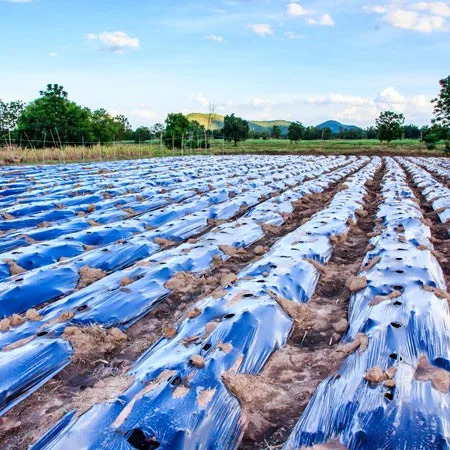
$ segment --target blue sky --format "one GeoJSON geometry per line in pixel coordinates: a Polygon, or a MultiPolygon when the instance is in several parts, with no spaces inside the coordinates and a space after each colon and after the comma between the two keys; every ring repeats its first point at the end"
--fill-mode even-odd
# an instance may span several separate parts
{"type": "Polygon", "coordinates": [[[207,112],[212,102],[219,113],[233,112],[252,120],[284,119],[313,124],[329,119],[368,126],[382,109],[391,109],[404,112],[409,123],[428,124],[432,111],[430,100],[439,92],[438,80],[450,74],[450,1],[382,0],[320,0],[316,1],[254,0],[27,0],[0,0],[0,58],[0,98],[6,100],[21,99],[30,102],[50,81],[62,84],[74,101],[92,108],[104,107],[112,112],[126,114],[134,125],[147,125],[163,120],[168,112],[207,112]]]}

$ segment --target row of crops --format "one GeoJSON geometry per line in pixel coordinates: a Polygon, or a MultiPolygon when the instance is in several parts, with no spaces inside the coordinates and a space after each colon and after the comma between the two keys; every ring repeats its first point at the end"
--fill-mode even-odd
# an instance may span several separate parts
{"type": "MultiPolygon", "coordinates": [[[[306,448],[393,449],[443,449],[449,447],[448,394],[450,383],[448,294],[442,264],[446,263],[432,243],[447,244],[433,237],[432,225],[420,204],[426,204],[443,225],[450,219],[450,163],[439,158],[322,157],[308,156],[198,157],[46,167],[1,168],[0,195],[0,395],[0,415],[4,417],[4,435],[18,446],[9,434],[27,434],[26,425],[5,426],[28,411],[35,421],[40,409],[31,399],[53,382],[65,383],[64,373],[82,370],[73,336],[86,330],[99,329],[120,348],[138,325],[182,291],[189,292],[189,280],[202,280],[222,267],[237,267],[236,273],[226,272],[215,290],[186,299],[186,311],[134,360],[125,375],[127,382],[105,401],[94,401],[86,411],[68,410],[33,442],[33,449],[235,449],[242,443],[248,426],[247,413],[226,380],[235,375],[260,376],[271,357],[284,350],[313,300],[335,253],[364,218],[374,225],[359,269],[348,283],[349,317],[330,317],[327,322],[345,321],[344,329],[336,341],[336,350],[345,356],[337,372],[325,377],[303,412],[292,418],[296,423],[276,445],[287,450],[306,448]],[[369,215],[371,196],[377,197],[373,217],[369,215]]],[[[23,439],[24,449],[31,443],[23,439]]]]}

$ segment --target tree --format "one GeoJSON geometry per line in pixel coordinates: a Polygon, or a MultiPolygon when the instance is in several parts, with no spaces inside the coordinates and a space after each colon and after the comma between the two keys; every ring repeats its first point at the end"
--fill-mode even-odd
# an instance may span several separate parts
{"type": "Polygon", "coordinates": [[[147,141],[151,139],[152,135],[150,128],[142,126],[137,128],[134,133],[135,137],[134,138],[136,143],[139,143],[147,141]]]}
{"type": "Polygon", "coordinates": [[[377,129],[375,127],[371,126],[372,127],[368,127],[365,131],[366,137],[368,139],[377,139],[378,135],[377,129]]]}
{"type": "Polygon", "coordinates": [[[327,127],[326,127],[322,129],[322,139],[325,140],[330,140],[332,137],[332,132],[331,128],[327,127]]]}
{"type": "Polygon", "coordinates": [[[321,139],[322,135],[322,130],[319,128],[311,126],[310,126],[306,128],[304,134],[304,139],[307,140],[316,140],[321,139]]]}
{"type": "Polygon", "coordinates": [[[225,116],[224,121],[224,126],[222,130],[225,139],[230,141],[234,141],[235,147],[239,141],[248,139],[249,133],[249,123],[241,118],[237,117],[233,114],[227,116],[225,116]]]}
{"type": "Polygon", "coordinates": [[[105,109],[101,108],[102,109],[95,110],[91,115],[91,120],[92,138],[93,142],[106,143],[111,143],[116,140],[120,139],[121,134],[122,130],[122,125],[109,114],[105,109]]]}
{"type": "Polygon", "coordinates": [[[16,128],[17,123],[25,108],[25,104],[20,101],[12,101],[8,103],[4,102],[0,99],[0,138],[2,138],[10,132],[16,128]]]}
{"type": "Polygon", "coordinates": [[[288,137],[291,142],[296,142],[302,140],[304,136],[305,130],[305,128],[301,122],[293,122],[289,124],[288,133],[288,137]]]}
{"type": "Polygon", "coordinates": [[[272,128],[271,133],[271,137],[274,139],[280,139],[281,137],[281,130],[279,126],[275,125],[272,128]]]}
{"type": "Polygon", "coordinates": [[[421,135],[421,131],[418,126],[411,124],[404,126],[404,135],[405,139],[420,139],[421,135]]]}
{"type": "Polygon", "coordinates": [[[161,136],[159,135],[164,132],[164,125],[160,123],[155,123],[151,129],[151,132],[152,134],[157,136],[157,137],[161,136]]]}
{"type": "Polygon", "coordinates": [[[382,142],[383,141],[391,142],[392,140],[401,139],[403,135],[403,126],[405,119],[403,114],[398,114],[391,111],[386,111],[381,113],[379,117],[376,121],[377,131],[378,135],[378,139],[382,142]]]}
{"type": "Polygon", "coordinates": [[[165,143],[168,148],[183,148],[202,147],[206,146],[205,139],[205,128],[196,121],[191,121],[181,113],[174,113],[168,115],[165,122],[165,127],[163,137],[165,143]]]}
{"type": "Polygon", "coordinates": [[[134,135],[133,131],[128,119],[123,115],[119,115],[113,118],[113,120],[117,123],[118,127],[118,134],[116,137],[117,140],[129,140],[133,139],[134,135]]]}
{"type": "Polygon", "coordinates": [[[442,126],[436,125],[431,126],[433,127],[424,127],[422,134],[422,141],[426,144],[427,149],[431,150],[436,148],[438,141],[445,141],[449,139],[450,129],[442,126]]]}
{"type": "Polygon", "coordinates": [[[40,98],[30,103],[23,112],[18,122],[17,127],[18,133],[23,136],[25,141],[31,140],[35,146],[54,146],[63,143],[72,143],[77,144],[84,140],[88,141],[92,139],[91,126],[90,118],[92,117],[89,109],[81,107],[68,99],[68,95],[62,86],[55,84],[48,84],[46,91],[40,91],[40,98]]]}
{"type": "Polygon", "coordinates": [[[440,93],[438,97],[432,100],[432,102],[434,105],[434,112],[435,118],[433,121],[434,124],[442,126],[446,128],[450,128],[450,75],[446,78],[439,81],[441,88],[440,93]]]}

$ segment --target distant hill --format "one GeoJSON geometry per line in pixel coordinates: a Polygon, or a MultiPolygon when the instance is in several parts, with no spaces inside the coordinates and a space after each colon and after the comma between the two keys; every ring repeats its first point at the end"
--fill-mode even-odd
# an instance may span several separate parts
{"type": "MultiPolygon", "coordinates": [[[[279,126],[282,134],[287,134],[289,126],[291,122],[283,120],[261,121],[253,121],[249,121],[249,126],[252,131],[261,132],[270,132],[273,126],[279,126]]],[[[330,120],[316,126],[321,129],[328,127],[331,129],[333,133],[338,133],[341,129],[350,130],[358,130],[359,127],[352,125],[346,125],[334,120],[330,120]]],[[[209,114],[205,113],[192,113],[187,115],[187,118],[191,121],[197,121],[206,128],[208,127],[209,114]]],[[[224,115],[214,114],[212,117],[212,124],[211,128],[215,130],[223,128],[224,120],[224,115]]]]}
{"type": "MultiPolygon", "coordinates": [[[[282,134],[287,134],[288,129],[290,122],[282,120],[275,120],[271,121],[248,121],[249,123],[250,130],[260,132],[270,132],[273,126],[279,126],[281,130],[282,134]]],[[[185,116],[191,121],[196,121],[207,128],[208,126],[209,114],[205,113],[192,113],[185,116]]],[[[211,119],[212,119],[212,129],[214,130],[223,128],[224,120],[224,116],[222,115],[214,114],[211,119]]]]}
{"type": "MultiPolygon", "coordinates": [[[[197,113],[191,113],[186,116],[190,121],[196,121],[202,125],[206,128],[208,128],[208,126],[209,114],[197,113]]],[[[224,120],[224,115],[215,114],[211,117],[212,121],[211,127],[213,131],[214,130],[215,130],[223,128],[224,120]]]]}
{"type": "Polygon", "coordinates": [[[346,130],[356,130],[360,129],[359,127],[352,125],[344,125],[337,121],[331,120],[323,123],[319,125],[316,127],[322,129],[326,128],[330,128],[331,129],[333,133],[339,133],[339,131],[343,129],[346,130]]]}

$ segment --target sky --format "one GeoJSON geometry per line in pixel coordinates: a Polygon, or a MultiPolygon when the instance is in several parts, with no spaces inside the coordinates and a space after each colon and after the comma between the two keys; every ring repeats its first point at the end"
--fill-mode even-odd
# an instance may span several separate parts
{"type": "Polygon", "coordinates": [[[386,0],[305,0],[297,2],[278,0],[0,0],[0,98],[5,101],[15,100],[32,101],[49,82],[63,85],[73,101],[93,109],[104,107],[113,114],[125,114],[134,126],[162,123],[169,112],[208,112],[211,104],[219,114],[235,113],[249,120],[299,120],[310,126],[330,119],[361,126],[372,125],[379,112],[387,109],[405,113],[407,123],[428,124],[433,115],[431,101],[439,91],[439,80],[450,75],[450,1],[386,0]]]}

